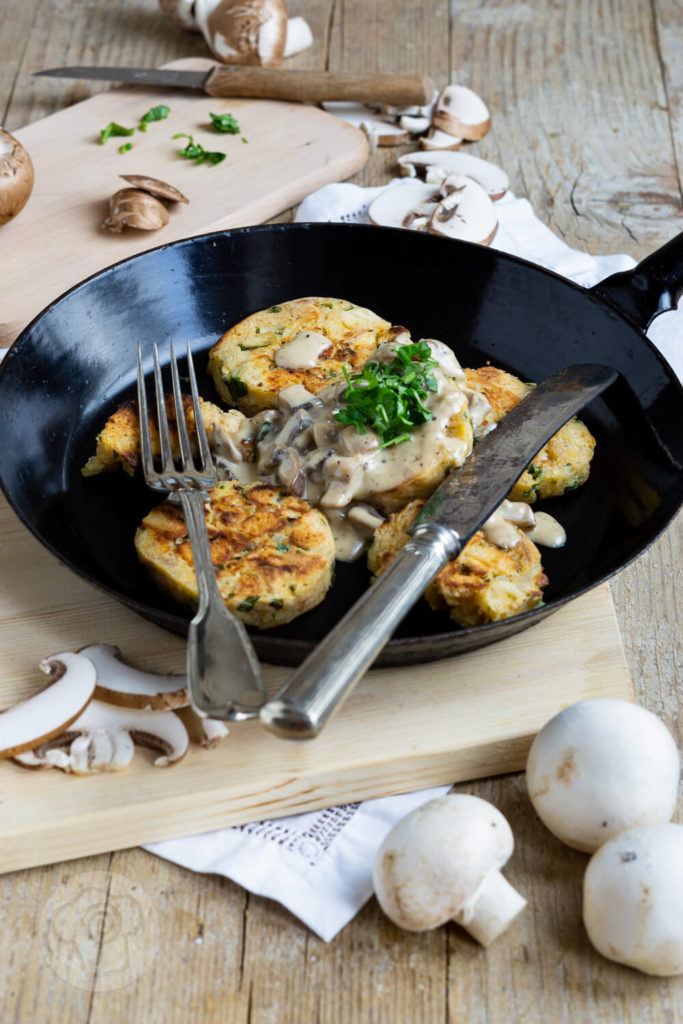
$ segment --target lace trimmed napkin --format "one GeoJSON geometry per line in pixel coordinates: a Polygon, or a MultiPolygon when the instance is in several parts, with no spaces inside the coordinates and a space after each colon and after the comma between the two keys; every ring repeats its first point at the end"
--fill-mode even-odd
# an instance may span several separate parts
{"type": "MultiPolygon", "coordinates": [[[[222,874],[252,892],[279,901],[327,942],[332,939],[372,895],[372,867],[376,850],[393,824],[415,807],[449,790],[449,786],[442,787],[341,806],[295,816],[150,844],[144,849],[192,870],[222,874]]],[[[509,194],[497,202],[500,225],[492,247],[530,260],[586,286],[635,265],[633,259],[626,255],[592,256],[570,248],[535,217],[529,202],[509,194]]],[[[348,183],[327,185],[305,199],[299,208],[296,221],[340,221],[369,223],[366,207],[384,187],[402,188],[407,179],[396,179],[387,186],[364,188],[348,183]]],[[[683,309],[661,315],[655,321],[648,335],[683,378],[683,309]]]]}

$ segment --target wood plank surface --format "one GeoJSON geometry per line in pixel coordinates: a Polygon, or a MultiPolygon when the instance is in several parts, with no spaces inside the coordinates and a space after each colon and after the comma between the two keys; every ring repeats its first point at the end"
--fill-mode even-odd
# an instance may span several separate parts
{"type": "MultiPolygon", "coordinates": [[[[277,904],[248,894],[222,878],[192,874],[137,849],[12,873],[0,878],[4,938],[0,977],[0,1020],[10,1022],[231,1022],[238,1024],[413,1024],[438,1021],[476,1024],[675,1024],[683,1019],[683,979],[655,979],[610,963],[591,949],[580,921],[580,885],[587,857],[556,842],[533,814],[520,773],[457,787],[496,803],[513,824],[517,848],[506,874],[529,899],[530,907],[507,937],[484,952],[454,926],[419,935],[400,932],[388,923],[372,900],[330,945],[323,943],[277,904]],[[136,977],[113,991],[96,972],[80,981],[63,969],[66,956],[50,949],[42,910],[79,878],[89,876],[102,894],[93,928],[97,951],[106,951],[116,932],[117,905],[108,903],[106,883],[119,879],[148,898],[150,934],[142,933],[133,953],[152,949],[136,977]]],[[[475,151],[504,165],[518,194],[528,196],[540,216],[572,245],[594,252],[628,252],[638,259],[682,229],[683,101],[683,21],[678,0],[579,0],[542,4],[503,0],[434,0],[423,6],[403,0],[290,0],[290,13],[306,15],[315,33],[315,46],[293,60],[292,66],[430,72],[441,86],[450,78],[480,89],[492,109],[493,129],[475,151]]],[[[65,63],[159,64],[175,58],[207,55],[203,39],[161,19],[155,0],[58,0],[5,0],[0,45],[0,118],[11,131],[102,89],[94,84],[29,79],[30,71],[65,63]]],[[[680,638],[683,525],[680,521],[611,584],[637,700],[661,716],[682,743],[683,687],[680,638]]],[[[379,149],[355,180],[376,185],[393,174],[395,153],[379,149]]]]}

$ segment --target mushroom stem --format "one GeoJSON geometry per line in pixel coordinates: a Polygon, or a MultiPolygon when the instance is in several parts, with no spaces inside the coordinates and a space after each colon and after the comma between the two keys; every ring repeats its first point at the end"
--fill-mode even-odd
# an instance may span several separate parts
{"type": "Polygon", "coordinates": [[[506,930],[527,904],[526,900],[504,877],[500,871],[492,871],[485,878],[474,899],[463,907],[452,920],[470,933],[482,946],[487,947],[506,930]]]}

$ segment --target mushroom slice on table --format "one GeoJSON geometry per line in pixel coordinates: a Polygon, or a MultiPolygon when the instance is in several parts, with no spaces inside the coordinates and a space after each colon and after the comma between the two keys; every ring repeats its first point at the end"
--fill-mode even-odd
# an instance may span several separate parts
{"type": "Polygon", "coordinates": [[[13,757],[40,745],[65,731],[82,713],[93,697],[96,680],[95,668],[89,660],[71,651],[51,656],[40,662],[40,669],[51,678],[46,687],[38,693],[0,713],[0,758],[13,757]]]}
{"type": "Polygon", "coordinates": [[[683,824],[659,823],[639,826],[623,831],[601,846],[590,860],[584,877],[583,898],[583,917],[590,941],[603,956],[651,975],[670,976],[683,974],[683,824]]]}
{"type": "Polygon", "coordinates": [[[447,85],[440,94],[432,116],[432,123],[434,128],[469,141],[477,141],[488,133],[491,123],[490,114],[485,103],[477,94],[467,87],[456,85],[447,85]]]}
{"type": "Polygon", "coordinates": [[[594,698],[574,704],[553,717],[538,733],[530,748],[526,769],[527,789],[535,810],[548,829],[568,846],[591,853],[615,835],[636,825],[669,821],[675,811],[680,773],[680,758],[675,742],[663,722],[646,709],[626,701],[609,698],[594,698]]]}
{"type": "Polygon", "coordinates": [[[75,774],[90,774],[97,771],[125,768],[132,756],[132,745],[122,733],[138,744],[160,752],[161,756],[154,761],[155,766],[165,767],[178,762],[185,754],[189,745],[189,737],[185,725],[173,711],[152,711],[143,709],[119,707],[93,699],[81,716],[71,723],[67,732],[41,745],[40,749],[29,752],[32,756],[18,755],[15,760],[27,767],[56,767],[75,774]],[[68,744],[68,752],[63,748],[68,744]]]}
{"type": "Polygon", "coordinates": [[[391,227],[410,227],[414,229],[426,229],[429,221],[441,198],[438,190],[435,186],[417,181],[411,181],[384,190],[373,200],[368,209],[368,216],[375,225],[391,227]]]}
{"type": "Polygon", "coordinates": [[[358,103],[342,101],[324,101],[322,105],[323,109],[344,121],[364,131],[371,145],[382,147],[400,145],[410,142],[411,135],[410,131],[386,119],[375,114],[368,106],[358,103]]]}
{"type": "Polygon", "coordinates": [[[469,177],[462,175],[453,175],[449,180],[449,192],[436,207],[429,221],[429,230],[434,233],[444,235],[451,238],[487,245],[491,242],[497,231],[498,221],[493,202],[483,187],[469,177]]]}
{"type": "Polygon", "coordinates": [[[449,151],[459,149],[463,141],[463,137],[455,136],[437,128],[432,124],[428,132],[419,139],[419,145],[426,150],[432,150],[449,151]]]}
{"type": "Polygon", "coordinates": [[[417,152],[401,155],[397,161],[401,176],[422,177],[433,183],[440,182],[453,175],[465,175],[473,179],[484,188],[492,200],[500,199],[509,189],[509,178],[505,171],[491,162],[461,151],[444,151],[440,153],[429,151],[417,152]]]}
{"type": "Polygon", "coordinates": [[[34,169],[30,156],[21,143],[3,128],[0,128],[0,225],[9,222],[24,208],[32,192],[34,181],[34,169]]]}
{"type": "Polygon", "coordinates": [[[514,840],[507,820],[493,805],[476,797],[462,794],[451,794],[428,802],[401,819],[389,832],[377,853],[373,873],[375,894],[384,912],[399,927],[412,931],[423,931],[435,928],[451,920],[462,926],[482,945],[488,946],[507,928],[526,905],[526,900],[505,880],[500,871],[513,852],[514,840]]]}
{"type": "Polygon", "coordinates": [[[95,697],[107,703],[123,706],[156,710],[180,708],[187,706],[189,702],[186,686],[186,676],[173,674],[159,675],[134,668],[121,660],[121,652],[115,645],[95,644],[81,649],[78,653],[92,661],[97,673],[95,697]]]}

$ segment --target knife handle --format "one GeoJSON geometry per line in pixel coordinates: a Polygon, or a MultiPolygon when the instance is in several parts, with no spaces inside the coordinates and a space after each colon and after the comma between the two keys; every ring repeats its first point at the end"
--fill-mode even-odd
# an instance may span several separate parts
{"type": "Polygon", "coordinates": [[[330,100],[340,100],[397,105],[426,104],[431,101],[435,87],[432,80],[422,75],[366,74],[319,71],[293,71],[255,67],[217,66],[207,75],[203,89],[213,97],[252,97],[311,102],[315,103],[330,100]]]}
{"type": "Polygon", "coordinates": [[[459,534],[445,526],[432,522],[417,526],[412,537],[386,571],[367,591],[309,656],[274,697],[260,709],[261,724],[278,735],[290,739],[309,739],[314,737],[356,684],[389,639],[394,629],[422,594],[431,580],[449,560],[457,556],[461,546],[459,534]]]}

